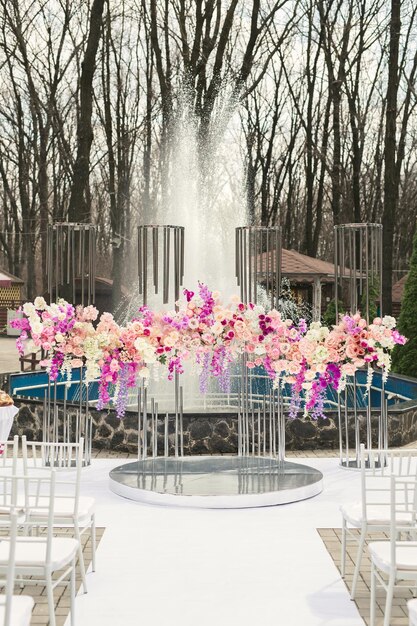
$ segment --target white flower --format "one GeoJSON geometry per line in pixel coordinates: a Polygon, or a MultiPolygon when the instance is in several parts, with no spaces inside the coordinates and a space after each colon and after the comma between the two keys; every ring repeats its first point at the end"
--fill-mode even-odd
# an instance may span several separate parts
{"type": "Polygon", "coordinates": [[[314,355],[317,359],[319,361],[325,361],[328,357],[328,349],[323,346],[318,346],[314,353],[314,355]]]}
{"type": "Polygon", "coordinates": [[[85,375],[85,381],[86,383],[91,382],[95,380],[100,377],[100,375],[101,371],[99,366],[95,361],[91,361],[87,360],[86,364],[85,375]]]}
{"type": "Polygon", "coordinates": [[[314,321],[316,322],[311,322],[310,326],[310,330],[320,330],[321,328],[321,323],[318,321],[314,321]]]}
{"type": "Polygon", "coordinates": [[[263,306],[259,305],[257,305],[253,308],[253,312],[254,312],[256,316],[263,315],[265,314],[265,310],[263,306]]]}
{"type": "Polygon", "coordinates": [[[26,353],[31,353],[36,352],[37,348],[34,342],[30,339],[29,339],[24,342],[25,348],[26,353]]]}
{"type": "Polygon", "coordinates": [[[140,337],[135,340],[134,344],[135,348],[142,356],[143,360],[147,363],[153,363],[156,361],[156,357],[155,350],[153,346],[149,344],[147,340],[141,337],[140,337]]]}
{"type": "Polygon", "coordinates": [[[328,327],[324,326],[320,329],[320,336],[321,340],[326,339],[330,332],[330,330],[328,327]]]}
{"type": "Polygon", "coordinates": [[[139,372],[139,377],[144,378],[149,378],[150,373],[148,368],[147,367],[143,367],[139,372]]]}
{"type": "Polygon", "coordinates": [[[35,334],[41,334],[43,329],[43,325],[38,321],[31,323],[31,331],[35,334]]]}
{"type": "Polygon", "coordinates": [[[391,329],[395,328],[396,324],[396,320],[394,317],[387,315],[382,318],[382,325],[386,327],[387,328],[391,329]]]}
{"type": "Polygon", "coordinates": [[[320,341],[321,335],[320,330],[316,328],[312,328],[307,332],[306,337],[307,339],[311,341],[320,341]]]}
{"type": "Polygon", "coordinates": [[[263,344],[257,344],[255,347],[254,353],[258,355],[260,355],[265,354],[266,350],[265,345],[263,344]]]}
{"type": "Polygon", "coordinates": [[[47,306],[46,302],[44,298],[37,296],[34,301],[34,305],[37,310],[45,310],[47,306]]]}
{"type": "Polygon", "coordinates": [[[391,348],[391,349],[395,346],[391,337],[381,337],[380,341],[379,339],[379,344],[384,348],[391,348]]]}
{"type": "Polygon", "coordinates": [[[33,303],[28,302],[23,305],[23,311],[25,315],[29,317],[34,314],[36,314],[36,309],[33,303]]]}
{"type": "Polygon", "coordinates": [[[346,382],[347,384],[346,375],[343,371],[342,374],[339,380],[337,392],[340,393],[346,388],[346,382]]]}

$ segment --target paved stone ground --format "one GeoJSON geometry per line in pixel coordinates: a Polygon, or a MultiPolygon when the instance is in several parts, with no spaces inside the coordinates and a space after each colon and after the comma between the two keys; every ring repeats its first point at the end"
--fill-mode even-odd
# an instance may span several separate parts
{"type": "MultiPolygon", "coordinates": [[[[366,547],[365,547],[355,601],[361,616],[369,626],[370,610],[370,572],[371,564],[366,547]]],[[[409,626],[407,602],[412,596],[412,590],[406,587],[402,589],[396,589],[394,594],[390,626],[409,626]]],[[[341,559],[341,529],[329,528],[331,529],[317,529],[333,561],[340,571],[341,559]]],[[[345,583],[350,592],[352,582],[357,550],[356,542],[348,542],[347,551],[345,583]]],[[[385,590],[377,587],[377,597],[376,626],[383,626],[383,613],[385,605],[385,590]]],[[[368,535],[367,542],[389,538],[386,533],[373,532],[368,535]]],[[[359,531],[353,530],[355,534],[359,536],[359,531]]]]}
{"type": "MultiPolygon", "coordinates": [[[[292,451],[286,451],[286,457],[293,457],[326,458],[331,457],[329,458],[339,457],[339,450],[324,449],[326,450],[314,450],[292,451]]],[[[137,454],[133,453],[118,452],[114,450],[92,448],[92,458],[105,458],[128,459],[137,460],[137,454]]]]}
{"type": "MultiPolygon", "coordinates": [[[[33,597],[35,603],[32,614],[31,626],[49,626],[48,606],[46,592],[46,587],[41,584],[37,585],[33,584],[26,584],[21,591],[17,585],[14,592],[19,595],[28,595],[33,597]]],[[[69,586],[58,585],[54,590],[56,626],[63,626],[68,616],[70,608],[69,586]]],[[[85,565],[87,569],[91,561],[91,544],[89,530],[82,537],[85,565]]],[[[71,529],[66,528],[62,528],[57,531],[57,536],[68,535],[73,537],[71,529]]],[[[97,547],[101,539],[105,530],[104,528],[96,528],[96,533],[97,547]]],[[[77,569],[77,588],[81,587],[81,581],[78,568],[77,569]]],[[[95,574],[87,574],[87,586],[89,577],[95,574]]],[[[56,572],[54,577],[58,577],[60,572],[56,572]]]]}
{"type": "MultiPolygon", "coordinates": [[[[285,456],[289,458],[292,457],[323,458],[339,458],[339,449],[321,449],[319,450],[286,450],[285,456]]],[[[105,458],[128,459],[136,460],[138,456],[134,453],[118,452],[119,451],[105,449],[93,448],[92,451],[92,458],[105,458]]],[[[417,449],[417,441],[404,446],[404,448],[413,448],[417,449]]]]}

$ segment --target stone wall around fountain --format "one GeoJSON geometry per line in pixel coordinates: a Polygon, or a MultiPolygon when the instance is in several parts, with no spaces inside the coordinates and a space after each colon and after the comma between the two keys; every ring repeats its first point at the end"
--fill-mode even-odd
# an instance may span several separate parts
{"type": "MultiPolygon", "coordinates": [[[[184,415],[183,422],[184,451],[186,455],[219,454],[233,454],[237,453],[238,433],[238,425],[237,414],[212,414],[184,415]]],[[[127,412],[123,420],[118,419],[114,411],[92,409],[92,440],[94,448],[110,450],[123,453],[137,453],[137,413],[127,412]]],[[[329,411],[326,419],[313,420],[307,416],[296,419],[286,419],[286,450],[315,450],[336,449],[339,445],[339,436],[336,411],[329,411]]],[[[389,409],[388,431],[389,447],[395,447],[405,445],[417,440],[417,407],[415,402],[411,401],[389,409]]],[[[35,400],[15,401],[19,410],[10,435],[26,435],[29,440],[42,440],[43,403],[35,400]]],[[[174,453],[174,420],[170,419],[169,432],[170,455],[174,453]]],[[[163,447],[163,419],[158,428],[158,446],[161,451],[163,447]]],[[[376,434],[377,430],[378,414],[372,416],[374,441],[372,445],[377,446],[376,434]]],[[[76,415],[76,407],[67,406],[67,415],[76,415]]],[[[354,430],[350,427],[351,439],[350,446],[354,446],[354,430]]],[[[365,434],[365,414],[359,413],[365,434]]],[[[349,419],[353,425],[353,414],[349,419]]],[[[58,410],[62,418],[62,408],[58,410]]]]}

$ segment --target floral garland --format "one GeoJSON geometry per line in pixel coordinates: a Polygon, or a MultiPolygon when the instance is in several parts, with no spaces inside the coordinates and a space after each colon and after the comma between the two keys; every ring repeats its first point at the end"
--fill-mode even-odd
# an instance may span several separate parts
{"type": "Polygon", "coordinates": [[[218,292],[212,292],[200,282],[197,293],[185,289],[175,311],[158,313],[141,306],[136,318],[124,326],[118,325],[110,313],[104,313],[98,318],[98,310],[92,306],[76,308],[63,300],[48,305],[42,297],[22,307],[24,318],[13,320],[12,325],[22,331],[16,345],[23,355],[27,341],[46,351],[47,357],[42,363],[54,381],[60,372],[70,379],[73,368],[83,367],[85,382],[99,380],[99,409],[113,401],[119,418],[125,414],[129,388],[136,386],[140,378],[147,380],[150,375],[149,365],[158,363],[166,367],[168,380],[184,371],[184,363],[189,360],[199,373],[201,393],[207,391],[210,377],[217,378],[221,390],[227,392],[230,387],[230,364],[243,354],[248,368],[263,367],[276,386],[285,384],[291,387],[290,416],[296,417],[304,401],[304,412],[315,418],[323,415],[326,390],[329,385],[339,392],[345,389],[347,378],[363,367],[368,367],[367,386],[371,386],[373,365],[381,368],[386,379],[391,365],[391,353],[396,344],[403,345],[406,340],[395,328],[395,319],[390,316],[375,318],[369,326],[359,313],[343,316],[331,330],[319,322],[306,323],[302,318],[297,324],[290,319],[283,319],[278,310],[267,311],[260,305],[244,304],[234,297],[229,306],[222,305],[218,292]]]}

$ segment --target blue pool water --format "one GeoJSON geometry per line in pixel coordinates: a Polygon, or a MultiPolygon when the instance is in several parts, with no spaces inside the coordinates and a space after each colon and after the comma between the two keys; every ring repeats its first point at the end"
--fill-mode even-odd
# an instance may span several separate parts
{"type": "MultiPolygon", "coordinates": [[[[13,396],[24,397],[28,397],[38,399],[43,399],[48,389],[48,374],[44,371],[29,372],[10,375],[10,391],[13,396]]],[[[80,400],[81,392],[85,400],[87,390],[85,384],[80,385],[80,369],[73,369],[71,381],[67,381],[67,378],[60,375],[57,380],[56,395],[56,400],[64,400],[65,396],[69,402],[76,402],[80,400]]],[[[88,385],[88,394],[89,400],[96,400],[98,397],[98,382],[93,382],[88,385]]]]}
{"type": "MultiPolygon", "coordinates": [[[[40,399],[44,398],[48,388],[48,374],[44,371],[37,371],[10,375],[10,388],[12,396],[40,399]]],[[[392,374],[385,384],[385,391],[389,405],[417,398],[417,380],[392,374]]],[[[56,392],[56,400],[63,400],[65,396],[68,402],[76,402],[80,400],[80,393],[85,400],[87,390],[85,384],[80,385],[80,368],[73,371],[71,382],[60,376],[57,381],[56,392]]],[[[262,396],[269,391],[271,384],[264,371],[259,367],[252,378],[252,393],[256,396],[262,396]]],[[[367,406],[366,389],[366,371],[358,371],[356,377],[356,385],[357,407],[361,408],[367,406]]],[[[375,408],[379,407],[381,403],[381,390],[382,378],[380,372],[374,372],[371,393],[371,406],[375,408]]],[[[328,387],[326,409],[334,408],[338,401],[337,392],[328,387]]],[[[88,399],[93,401],[98,399],[98,382],[93,382],[88,385],[88,399]]],[[[348,385],[347,391],[348,399],[348,406],[353,406],[354,389],[352,385],[348,385]]],[[[238,377],[232,376],[231,387],[231,394],[238,391],[238,377]]],[[[283,388],[284,398],[290,398],[290,389],[288,385],[283,388]]]]}

